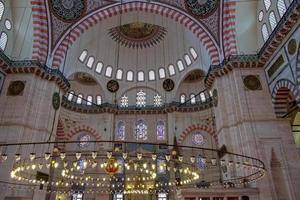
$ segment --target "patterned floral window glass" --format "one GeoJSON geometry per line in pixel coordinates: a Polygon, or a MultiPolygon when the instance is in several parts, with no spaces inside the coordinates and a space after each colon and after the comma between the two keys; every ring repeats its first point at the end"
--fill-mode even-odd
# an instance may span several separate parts
{"type": "Polygon", "coordinates": [[[136,100],[136,106],[139,107],[145,107],[146,105],[146,93],[142,90],[141,90],[137,93],[136,100]]]}
{"type": "Polygon", "coordinates": [[[157,134],[157,140],[165,140],[165,123],[162,121],[158,121],[160,122],[157,122],[156,130],[157,134]]]}
{"type": "Polygon", "coordinates": [[[139,120],[138,122],[137,120],[135,134],[136,140],[146,140],[148,139],[147,134],[147,127],[146,123],[142,120],[139,120]]]}
{"type": "Polygon", "coordinates": [[[89,146],[89,142],[91,139],[90,135],[84,134],[85,135],[80,135],[78,140],[79,142],[79,147],[83,149],[83,148],[87,148],[89,146]]]}
{"type": "Polygon", "coordinates": [[[205,139],[203,135],[199,132],[196,132],[193,136],[192,141],[193,139],[193,144],[200,146],[204,144],[205,143],[205,139]]]}
{"type": "Polygon", "coordinates": [[[206,165],[205,158],[204,158],[200,156],[199,155],[196,159],[196,165],[198,169],[203,170],[205,169],[206,165]]]}
{"type": "Polygon", "coordinates": [[[121,102],[120,106],[123,107],[128,107],[128,97],[125,95],[121,97],[121,102]]]}
{"type": "Polygon", "coordinates": [[[116,138],[119,140],[124,140],[125,138],[125,123],[123,121],[119,121],[121,122],[118,122],[116,133],[116,138]]]}

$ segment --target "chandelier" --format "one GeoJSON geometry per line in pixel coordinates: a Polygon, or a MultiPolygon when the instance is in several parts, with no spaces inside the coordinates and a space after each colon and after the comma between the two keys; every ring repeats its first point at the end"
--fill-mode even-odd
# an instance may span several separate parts
{"type": "MultiPolygon", "coordinates": [[[[86,193],[104,193],[145,194],[161,192],[169,192],[174,190],[193,187],[202,188],[219,188],[242,187],[246,184],[256,181],[264,176],[265,172],[264,163],[259,159],[222,150],[180,145],[128,142],[100,141],[89,141],[97,146],[103,146],[103,149],[96,151],[60,151],[55,147],[52,153],[44,152],[39,155],[33,152],[27,155],[21,155],[20,153],[13,155],[2,154],[2,162],[8,159],[16,160],[10,174],[13,182],[31,186],[40,185],[47,186],[49,192],[71,192],[77,187],[81,187],[86,193]]],[[[35,147],[47,145],[71,144],[78,143],[78,141],[60,142],[21,143],[13,144],[0,144],[8,148],[12,146],[23,146],[34,145],[35,147]]]]}

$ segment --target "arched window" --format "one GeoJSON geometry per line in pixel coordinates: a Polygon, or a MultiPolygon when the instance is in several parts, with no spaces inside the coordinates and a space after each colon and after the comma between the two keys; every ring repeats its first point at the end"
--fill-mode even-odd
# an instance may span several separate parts
{"type": "Polygon", "coordinates": [[[123,200],[123,194],[114,194],[113,199],[114,200],[123,200]]]}
{"type": "Polygon", "coordinates": [[[264,12],[262,10],[259,12],[258,19],[260,22],[262,21],[264,16],[264,12]]]}
{"type": "Polygon", "coordinates": [[[0,1],[0,19],[1,21],[4,13],[4,11],[5,8],[3,2],[0,1]]]}
{"type": "Polygon", "coordinates": [[[261,32],[262,30],[262,35],[265,43],[268,39],[269,35],[269,33],[267,27],[267,26],[268,25],[264,24],[262,26],[261,32]]]}
{"type": "Polygon", "coordinates": [[[164,68],[160,68],[159,71],[159,78],[162,79],[166,77],[165,73],[165,69],[164,68]]]}
{"type": "Polygon", "coordinates": [[[125,138],[125,123],[123,121],[119,121],[117,125],[116,134],[116,139],[119,140],[124,140],[125,138]]]}
{"type": "Polygon", "coordinates": [[[6,33],[4,32],[2,32],[0,38],[0,48],[4,51],[6,47],[8,39],[8,37],[6,33]]]}
{"type": "Polygon", "coordinates": [[[196,60],[198,56],[198,55],[195,50],[195,49],[191,47],[190,50],[189,50],[194,60],[196,60]]]}
{"type": "Polygon", "coordinates": [[[7,30],[11,30],[12,26],[11,21],[7,19],[5,21],[5,26],[7,30]]]}
{"type": "Polygon", "coordinates": [[[78,95],[76,103],[78,104],[82,104],[82,100],[83,96],[82,94],[78,94],[78,95]]]}
{"type": "Polygon", "coordinates": [[[186,95],[185,94],[181,94],[180,97],[180,103],[185,103],[186,99],[186,95]]]}
{"type": "Polygon", "coordinates": [[[149,78],[149,81],[151,81],[155,80],[155,74],[154,70],[150,70],[148,74],[149,78]]]}
{"type": "Polygon", "coordinates": [[[174,65],[170,64],[168,68],[169,72],[170,77],[171,76],[175,75],[175,70],[174,65]]]}
{"type": "Polygon", "coordinates": [[[107,66],[105,74],[106,77],[111,77],[112,75],[112,67],[111,66],[107,66]]]}
{"type": "Polygon", "coordinates": [[[185,61],[188,67],[189,66],[193,63],[192,62],[191,59],[189,55],[185,54],[184,57],[185,61]]]}
{"type": "Polygon", "coordinates": [[[136,106],[139,107],[145,107],[146,105],[146,93],[142,90],[141,90],[137,93],[136,98],[136,106]]]}
{"type": "Polygon", "coordinates": [[[100,74],[102,70],[103,66],[103,63],[102,62],[98,62],[96,66],[96,70],[95,68],[96,73],[100,74]]]}
{"type": "Polygon", "coordinates": [[[125,95],[121,97],[121,102],[120,106],[123,107],[128,107],[128,97],[125,95]]]}
{"type": "Polygon", "coordinates": [[[192,93],[190,96],[190,100],[191,104],[195,104],[196,103],[196,99],[195,94],[192,93]]]}
{"type": "Polygon", "coordinates": [[[80,61],[83,62],[84,62],[88,54],[87,50],[83,50],[79,58],[80,61]]]}
{"type": "Polygon", "coordinates": [[[277,7],[280,17],[284,17],[283,16],[285,13],[287,8],[286,7],[285,1],[283,0],[278,0],[277,3],[277,7]]]}
{"type": "Polygon", "coordinates": [[[184,65],[182,60],[178,60],[177,63],[178,70],[180,71],[180,72],[184,70],[184,65]]]}
{"type": "Polygon", "coordinates": [[[90,106],[91,106],[93,102],[93,98],[90,94],[88,97],[87,95],[87,105],[90,106]]]}
{"type": "Polygon", "coordinates": [[[122,69],[118,69],[116,73],[116,79],[121,80],[123,76],[123,70],[122,69]]]}
{"type": "Polygon", "coordinates": [[[271,28],[272,32],[274,30],[277,24],[276,17],[275,18],[275,14],[272,10],[269,15],[269,21],[271,28]]]}
{"type": "Polygon", "coordinates": [[[162,97],[158,94],[157,93],[154,97],[154,105],[155,107],[159,107],[162,106],[162,97]]]}
{"type": "Polygon", "coordinates": [[[99,95],[97,95],[96,99],[96,103],[97,105],[101,105],[102,103],[102,97],[99,95]]]}
{"type": "Polygon", "coordinates": [[[204,93],[200,93],[200,97],[202,102],[205,102],[206,100],[205,94],[204,93]]]}
{"type": "Polygon", "coordinates": [[[72,101],[74,96],[74,91],[70,91],[67,98],[69,100],[67,101],[72,101]]]}
{"type": "Polygon", "coordinates": [[[92,57],[89,57],[86,65],[88,68],[92,68],[93,67],[94,59],[95,61],[94,57],[90,56],[92,57]]]}
{"type": "Polygon", "coordinates": [[[128,71],[127,74],[127,81],[133,81],[133,72],[132,71],[128,71]]]}
{"type": "MultiPolygon", "coordinates": [[[[165,193],[158,193],[158,200],[167,200],[167,194],[165,193]]],[[[201,199],[201,198],[200,197],[200,199],[201,199]]]]}
{"type": "Polygon", "coordinates": [[[137,121],[135,130],[135,134],[136,140],[146,140],[148,139],[147,134],[147,126],[145,122],[146,121],[140,120],[138,121],[137,121]]]}
{"type": "Polygon", "coordinates": [[[165,123],[162,121],[158,121],[156,126],[157,140],[165,140],[165,123]]]}
{"type": "Polygon", "coordinates": [[[271,6],[271,0],[264,0],[264,4],[266,9],[267,12],[271,6]]]}
{"type": "Polygon", "coordinates": [[[143,71],[139,71],[137,75],[138,79],[138,81],[141,81],[139,82],[144,81],[144,72],[143,71]]]}

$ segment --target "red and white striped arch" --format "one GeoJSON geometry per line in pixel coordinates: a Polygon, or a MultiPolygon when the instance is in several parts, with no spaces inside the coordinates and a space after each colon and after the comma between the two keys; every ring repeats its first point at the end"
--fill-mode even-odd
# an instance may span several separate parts
{"type": "Polygon", "coordinates": [[[277,82],[273,89],[272,96],[273,105],[275,112],[276,117],[279,118],[280,118],[287,114],[288,110],[289,103],[290,103],[295,100],[297,100],[296,101],[299,107],[299,98],[300,100],[299,92],[297,88],[294,83],[293,84],[290,80],[284,79],[282,79],[278,81],[277,82]]]}
{"type": "Polygon", "coordinates": [[[215,130],[211,127],[206,125],[200,124],[194,124],[192,125],[191,125],[184,130],[180,135],[178,139],[178,144],[182,144],[187,137],[192,133],[197,130],[202,131],[204,131],[208,133],[214,137],[216,140],[217,138],[215,134],[215,130]]]}
{"type": "Polygon", "coordinates": [[[222,33],[223,39],[223,46],[224,54],[225,58],[227,58],[231,55],[237,54],[236,39],[236,31],[235,27],[236,23],[235,21],[236,17],[236,0],[224,0],[223,9],[223,35],[222,33]]]}
{"type": "Polygon", "coordinates": [[[42,63],[46,63],[48,55],[49,39],[48,21],[47,10],[45,0],[32,0],[31,3],[32,9],[33,29],[33,46],[32,59],[38,61],[42,63]]]}
{"type": "Polygon", "coordinates": [[[112,5],[107,6],[100,9],[88,15],[73,25],[71,30],[67,31],[63,37],[59,42],[54,49],[53,63],[52,64],[53,68],[59,68],[65,58],[67,51],[72,45],[83,33],[96,24],[106,19],[120,14],[123,12],[141,11],[143,12],[159,14],[166,17],[174,20],[179,23],[183,25],[196,35],[206,48],[211,59],[211,64],[220,64],[220,53],[219,48],[216,42],[211,35],[201,23],[185,12],[181,10],[165,4],[157,2],[139,2],[135,1],[121,4],[119,3],[112,5]]]}

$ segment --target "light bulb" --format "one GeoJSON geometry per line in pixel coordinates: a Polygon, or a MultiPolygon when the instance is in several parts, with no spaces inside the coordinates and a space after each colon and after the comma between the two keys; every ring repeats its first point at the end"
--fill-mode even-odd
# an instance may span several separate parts
{"type": "Polygon", "coordinates": [[[112,156],[112,153],[113,152],[109,151],[107,153],[107,157],[109,160],[112,156]]]}
{"type": "Polygon", "coordinates": [[[157,156],[157,155],[153,153],[152,155],[152,159],[153,161],[156,160],[157,156]]]}
{"type": "Polygon", "coordinates": [[[80,152],[76,152],[76,159],[79,160],[81,156],[81,153],[80,152]]]}
{"type": "Polygon", "coordinates": [[[8,156],[6,155],[8,154],[2,154],[1,156],[3,161],[6,161],[8,156]]]}
{"type": "Polygon", "coordinates": [[[95,151],[93,152],[92,153],[92,158],[95,159],[96,159],[97,155],[97,152],[95,151]]]}
{"type": "Polygon", "coordinates": [[[193,156],[190,157],[191,163],[195,163],[195,157],[193,156]]]}
{"type": "Polygon", "coordinates": [[[44,155],[45,160],[49,160],[49,159],[51,155],[49,152],[46,152],[44,155]]]}
{"type": "Polygon", "coordinates": [[[36,154],[34,153],[30,153],[30,155],[29,156],[31,161],[33,161],[35,158],[36,154]]]}
{"type": "Polygon", "coordinates": [[[123,153],[122,156],[123,154],[123,159],[126,160],[128,156],[128,153],[123,153]]]}
{"type": "Polygon", "coordinates": [[[60,157],[63,161],[65,159],[66,155],[66,153],[65,152],[61,152],[60,155],[60,157]]]}
{"type": "Polygon", "coordinates": [[[15,161],[17,162],[21,159],[21,155],[17,153],[16,155],[15,153],[15,161]]]}
{"type": "Polygon", "coordinates": [[[142,158],[142,153],[137,153],[137,157],[140,161],[142,158]]]}

